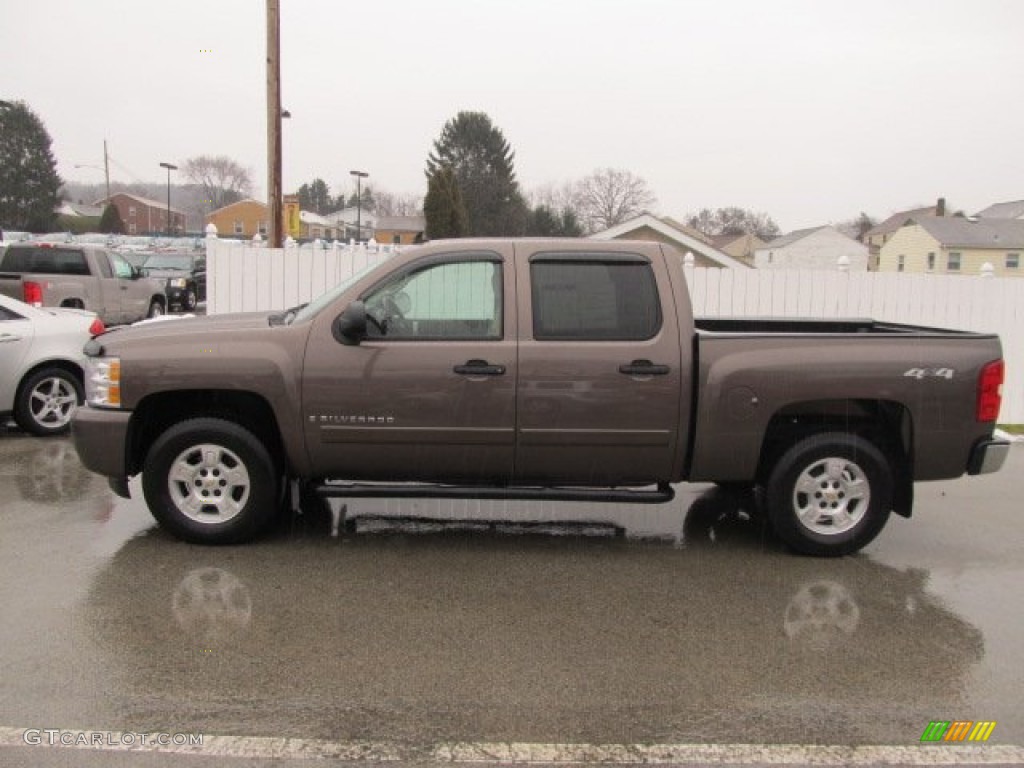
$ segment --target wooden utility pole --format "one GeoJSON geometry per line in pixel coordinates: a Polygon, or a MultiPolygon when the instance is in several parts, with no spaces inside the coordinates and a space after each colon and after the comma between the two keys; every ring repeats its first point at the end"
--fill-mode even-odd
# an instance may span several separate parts
{"type": "Polygon", "coordinates": [[[267,0],[266,5],[267,27],[267,117],[268,139],[268,194],[269,216],[268,229],[269,247],[280,248],[283,244],[282,230],[283,220],[281,119],[280,67],[280,0],[267,0]]]}

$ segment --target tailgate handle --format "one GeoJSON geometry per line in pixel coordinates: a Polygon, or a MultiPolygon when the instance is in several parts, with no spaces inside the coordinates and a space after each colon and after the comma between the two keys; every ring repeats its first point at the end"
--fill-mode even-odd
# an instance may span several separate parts
{"type": "Polygon", "coordinates": [[[669,366],[663,365],[657,365],[646,359],[632,361],[630,364],[620,365],[618,369],[620,373],[633,376],[667,375],[670,371],[669,366]]]}
{"type": "Polygon", "coordinates": [[[487,361],[479,359],[471,359],[464,364],[455,366],[453,370],[455,373],[463,375],[503,375],[505,372],[505,366],[499,365],[491,365],[487,361]]]}

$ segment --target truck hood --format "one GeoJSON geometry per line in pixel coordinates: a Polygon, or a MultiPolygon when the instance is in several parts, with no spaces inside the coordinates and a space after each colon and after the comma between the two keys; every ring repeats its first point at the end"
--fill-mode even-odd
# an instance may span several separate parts
{"type": "Polygon", "coordinates": [[[270,330],[269,318],[274,312],[256,312],[254,313],[233,313],[209,316],[164,316],[113,329],[97,338],[104,346],[117,346],[126,342],[136,344],[141,341],[145,341],[175,337],[181,338],[189,336],[204,337],[229,331],[256,329],[270,330]]]}

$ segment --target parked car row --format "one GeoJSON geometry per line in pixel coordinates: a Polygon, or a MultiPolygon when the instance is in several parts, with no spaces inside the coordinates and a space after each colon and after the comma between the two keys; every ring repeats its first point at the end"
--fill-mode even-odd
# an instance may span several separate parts
{"type": "Polygon", "coordinates": [[[73,234],[69,232],[57,232],[41,234],[35,234],[19,231],[0,231],[0,243],[7,245],[18,242],[34,242],[39,243],[97,245],[120,251],[145,251],[149,252],[166,251],[180,251],[184,252],[201,251],[204,247],[203,237],[195,236],[163,237],[159,236],[142,236],[95,233],[73,234]]]}
{"type": "Polygon", "coordinates": [[[0,257],[0,293],[37,307],[63,307],[84,309],[97,313],[105,323],[112,325],[132,322],[164,314],[168,304],[165,280],[144,277],[140,270],[126,262],[119,254],[100,246],[25,242],[9,245],[0,257]]]}
{"type": "Polygon", "coordinates": [[[109,325],[131,322],[175,309],[191,313],[206,297],[205,255],[192,252],[140,252],[122,253],[100,245],[69,243],[17,242],[0,251],[0,292],[35,306],[77,307],[94,311],[109,325]]]}

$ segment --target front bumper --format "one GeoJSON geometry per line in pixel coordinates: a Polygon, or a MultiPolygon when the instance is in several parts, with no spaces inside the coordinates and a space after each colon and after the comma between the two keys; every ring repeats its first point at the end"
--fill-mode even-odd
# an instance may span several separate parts
{"type": "Polygon", "coordinates": [[[975,445],[971,453],[968,464],[968,475],[986,474],[998,471],[1003,465],[1009,452],[1010,442],[996,438],[986,438],[975,445]]]}
{"type": "Polygon", "coordinates": [[[74,443],[81,462],[88,469],[109,478],[122,479],[127,477],[127,444],[131,411],[97,408],[89,406],[84,406],[77,409],[72,425],[72,434],[74,443]]]}
{"type": "Polygon", "coordinates": [[[183,304],[188,287],[175,287],[167,286],[165,291],[169,304],[183,304]]]}

